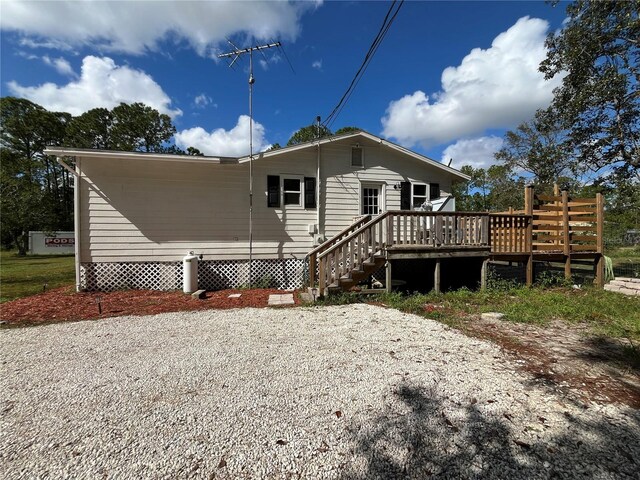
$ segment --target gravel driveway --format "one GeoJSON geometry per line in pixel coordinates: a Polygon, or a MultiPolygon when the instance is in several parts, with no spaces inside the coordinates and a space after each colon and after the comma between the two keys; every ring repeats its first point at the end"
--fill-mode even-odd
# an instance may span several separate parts
{"type": "Polygon", "coordinates": [[[5,478],[342,478],[515,478],[637,478],[640,467],[640,412],[626,407],[582,405],[544,390],[524,374],[495,345],[465,336],[434,321],[367,304],[318,308],[215,310],[141,317],[126,317],[0,331],[2,370],[0,381],[0,477],[5,478]]]}

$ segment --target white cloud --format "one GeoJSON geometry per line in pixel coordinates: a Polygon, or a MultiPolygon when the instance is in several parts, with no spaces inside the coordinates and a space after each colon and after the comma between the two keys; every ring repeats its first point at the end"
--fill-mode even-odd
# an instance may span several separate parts
{"type": "Polygon", "coordinates": [[[75,72],[68,61],[62,57],[53,59],[46,55],[41,58],[45,64],[53,67],[56,71],[62,75],[73,77],[77,76],[75,72]]]}
{"type": "Polygon", "coordinates": [[[213,103],[211,97],[207,96],[207,95],[203,93],[199,95],[197,95],[194,99],[194,103],[195,107],[200,108],[204,108],[208,105],[212,104],[215,108],[217,108],[217,104],[213,103]]]}
{"type": "Polygon", "coordinates": [[[9,90],[13,95],[26,98],[52,111],[63,111],[78,115],[97,107],[112,108],[122,102],[126,103],[141,102],[173,117],[181,115],[181,110],[170,108],[171,100],[158,84],[145,72],[125,66],[119,66],[110,58],[106,57],[102,58],[88,56],[83,59],[80,78],[60,87],[52,82],[33,87],[23,86],[14,81],[8,82],[9,90]]]}
{"type": "MultiPolygon", "coordinates": [[[[184,150],[190,146],[197,148],[206,155],[240,157],[249,154],[249,116],[245,115],[241,115],[238,119],[237,125],[230,130],[221,128],[208,132],[201,127],[196,127],[179,131],[175,136],[175,143],[184,150]]],[[[265,137],[265,131],[264,126],[254,120],[253,125],[253,152],[263,151],[270,146],[265,137]]]]}
{"type": "Polygon", "coordinates": [[[313,66],[311,67],[318,70],[322,70],[322,66],[323,64],[322,59],[321,59],[313,62],[311,66],[313,66]]]}
{"type": "Polygon", "coordinates": [[[235,34],[245,32],[247,36],[262,40],[277,38],[295,40],[300,31],[300,18],[304,13],[317,7],[320,2],[255,2],[213,1],[140,1],[122,2],[100,1],[37,1],[3,0],[0,28],[18,32],[23,35],[22,45],[27,46],[69,49],[85,45],[90,45],[104,50],[140,54],[150,50],[157,50],[159,41],[168,39],[177,42],[185,41],[201,55],[210,54],[211,48],[235,34]]]}
{"type": "Polygon", "coordinates": [[[442,163],[447,164],[453,158],[452,167],[458,169],[465,165],[469,165],[475,168],[487,168],[496,163],[494,155],[502,146],[503,142],[502,138],[494,136],[485,136],[477,138],[460,140],[453,144],[448,146],[442,153],[442,163]]]}
{"type": "Polygon", "coordinates": [[[481,133],[490,128],[510,128],[531,117],[538,108],[546,107],[552,99],[552,90],[562,82],[560,76],[546,82],[537,65],[547,56],[544,42],[549,23],[540,19],[522,17],[510,28],[496,37],[489,49],[475,48],[464,58],[459,66],[446,68],[441,75],[442,91],[429,96],[420,90],[391,102],[382,120],[384,136],[396,138],[402,144],[410,146],[419,143],[426,147],[447,142],[457,138],[481,133]]]}

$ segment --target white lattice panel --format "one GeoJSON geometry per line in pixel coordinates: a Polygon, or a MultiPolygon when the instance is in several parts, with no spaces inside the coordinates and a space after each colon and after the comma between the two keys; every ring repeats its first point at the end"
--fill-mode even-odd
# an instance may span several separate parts
{"type": "MultiPolygon", "coordinates": [[[[299,259],[275,259],[271,260],[254,260],[250,270],[248,260],[226,261],[200,261],[198,267],[198,278],[199,288],[210,290],[245,287],[249,285],[249,278],[251,273],[251,285],[256,288],[277,288],[282,289],[301,288],[308,273],[308,261],[299,259]]],[[[83,263],[80,268],[81,288],[88,291],[111,291],[125,289],[173,290],[182,288],[182,262],[121,262],[119,263],[83,263]]]]}
{"type": "Polygon", "coordinates": [[[118,263],[85,263],[81,264],[80,272],[82,289],[90,291],[110,291],[126,289],[138,289],[171,290],[182,288],[182,262],[120,262],[118,263]]]}
{"type": "Polygon", "coordinates": [[[263,288],[276,288],[283,289],[300,288],[303,284],[307,269],[307,261],[298,259],[275,259],[271,260],[254,260],[250,269],[248,260],[228,261],[210,261],[206,260],[199,263],[199,287],[208,290],[245,287],[251,283],[252,287],[263,288]],[[248,281],[251,275],[251,282],[248,281]]]}

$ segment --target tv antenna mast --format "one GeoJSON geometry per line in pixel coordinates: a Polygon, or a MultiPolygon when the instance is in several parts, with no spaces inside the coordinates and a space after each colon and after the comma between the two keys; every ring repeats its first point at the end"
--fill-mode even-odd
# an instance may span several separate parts
{"type": "Polygon", "coordinates": [[[276,42],[268,44],[244,48],[239,48],[229,40],[226,41],[235,49],[218,55],[218,58],[233,58],[228,67],[233,67],[236,61],[244,54],[249,54],[249,115],[250,119],[249,128],[249,142],[250,146],[249,165],[249,282],[249,289],[252,285],[252,259],[253,227],[252,215],[253,199],[253,173],[252,169],[253,157],[253,110],[252,106],[253,88],[255,81],[253,74],[253,52],[282,46],[280,42],[276,42]]]}

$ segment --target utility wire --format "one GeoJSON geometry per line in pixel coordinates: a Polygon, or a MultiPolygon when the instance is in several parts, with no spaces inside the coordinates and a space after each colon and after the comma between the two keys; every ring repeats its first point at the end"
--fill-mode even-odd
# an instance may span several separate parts
{"type": "Polygon", "coordinates": [[[337,118],[353,93],[363,75],[366,71],[370,63],[389,30],[405,0],[394,0],[391,5],[385,17],[379,30],[361,64],[350,84],[338,103],[324,121],[323,126],[329,128],[337,118]]]}

